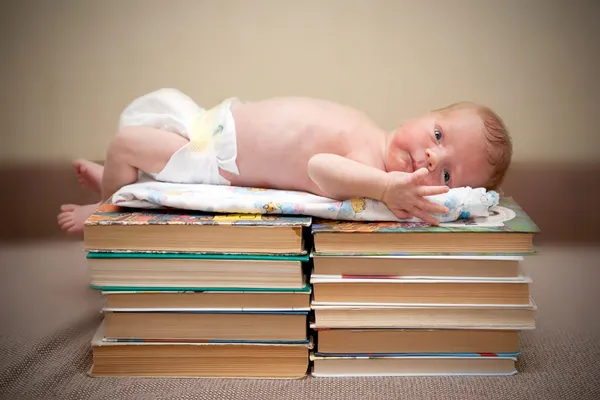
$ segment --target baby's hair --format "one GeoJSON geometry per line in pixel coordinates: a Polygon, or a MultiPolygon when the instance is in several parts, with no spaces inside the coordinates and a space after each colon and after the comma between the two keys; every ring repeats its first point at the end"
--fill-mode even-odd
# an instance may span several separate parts
{"type": "Polygon", "coordinates": [[[497,190],[503,181],[511,162],[513,149],[512,141],[509,133],[502,119],[492,110],[488,107],[471,102],[457,102],[445,107],[441,109],[435,110],[435,112],[447,113],[461,109],[469,109],[477,112],[484,125],[485,143],[485,147],[488,154],[488,161],[494,168],[492,174],[484,186],[488,190],[497,190]]]}

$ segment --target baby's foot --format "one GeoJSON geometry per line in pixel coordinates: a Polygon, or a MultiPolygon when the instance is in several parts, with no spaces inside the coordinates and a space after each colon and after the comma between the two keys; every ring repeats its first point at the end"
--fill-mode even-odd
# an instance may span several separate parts
{"type": "Polygon", "coordinates": [[[81,186],[89,189],[99,194],[101,190],[101,184],[104,167],[100,165],[87,160],[80,159],[74,161],[73,165],[76,171],[77,178],[81,186]]]}
{"type": "Polygon", "coordinates": [[[61,206],[61,213],[57,216],[58,224],[66,233],[79,236],[83,236],[83,229],[86,219],[93,214],[100,205],[100,203],[94,203],[96,204],[82,205],[67,204],[61,206]]]}

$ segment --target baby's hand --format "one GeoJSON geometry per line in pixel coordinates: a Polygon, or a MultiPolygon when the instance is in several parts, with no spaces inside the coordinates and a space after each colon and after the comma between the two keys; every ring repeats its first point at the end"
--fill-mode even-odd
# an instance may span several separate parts
{"type": "Polygon", "coordinates": [[[446,193],[450,189],[446,186],[425,186],[422,182],[429,172],[427,168],[422,168],[412,173],[396,172],[389,172],[388,183],[384,192],[382,200],[394,214],[401,219],[408,219],[413,217],[413,216],[433,225],[438,225],[439,221],[430,213],[448,213],[448,208],[434,203],[423,197],[446,193]]]}

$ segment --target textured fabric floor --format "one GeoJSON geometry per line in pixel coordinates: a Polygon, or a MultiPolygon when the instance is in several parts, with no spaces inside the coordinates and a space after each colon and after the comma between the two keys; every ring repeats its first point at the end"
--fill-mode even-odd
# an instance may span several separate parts
{"type": "Polygon", "coordinates": [[[399,398],[422,399],[600,399],[600,321],[597,310],[600,298],[600,248],[541,248],[539,254],[526,260],[526,269],[534,281],[532,291],[539,308],[537,330],[521,334],[522,352],[518,364],[519,374],[511,377],[429,377],[369,378],[278,380],[91,378],[85,374],[91,365],[90,340],[100,320],[101,296],[87,287],[87,273],[80,242],[58,242],[30,245],[1,247],[0,284],[0,398],[13,399],[307,399],[392,399],[399,398]]]}

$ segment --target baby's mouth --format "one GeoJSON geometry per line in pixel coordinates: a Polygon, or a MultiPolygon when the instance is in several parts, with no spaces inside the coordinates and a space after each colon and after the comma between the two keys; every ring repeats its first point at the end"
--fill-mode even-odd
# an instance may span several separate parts
{"type": "Polygon", "coordinates": [[[404,162],[405,166],[403,169],[405,170],[404,172],[410,173],[414,172],[414,162],[409,152],[402,150],[401,149],[398,153],[398,157],[404,162]]]}
{"type": "Polygon", "coordinates": [[[416,171],[422,167],[419,167],[419,163],[413,159],[412,162],[413,173],[415,171],[416,171]]]}

